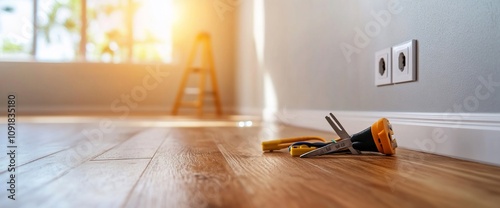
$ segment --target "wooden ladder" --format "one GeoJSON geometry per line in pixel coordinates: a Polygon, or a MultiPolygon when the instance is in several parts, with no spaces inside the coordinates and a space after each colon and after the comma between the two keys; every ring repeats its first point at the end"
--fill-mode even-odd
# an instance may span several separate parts
{"type": "Polygon", "coordinates": [[[192,107],[197,108],[197,115],[199,116],[203,115],[203,111],[205,95],[212,95],[213,97],[217,115],[221,115],[222,111],[217,84],[216,76],[211,44],[210,36],[207,32],[198,34],[188,59],[187,65],[182,78],[180,87],[178,91],[172,111],[172,115],[177,115],[180,107],[192,107]],[[189,77],[193,72],[200,75],[197,89],[190,88],[186,88],[189,77]],[[201,53],[201,67],[195,67],[194,63],[199,47],[203,47],[201,53]],[[183,101],[183,97],[185,93],[192,94],[198,94],[197,99],[193,101],[183,101]],[[205,92],[205,82],[207,78],[207,73],[210,78],[212,86],[212,92],[205,92]]]}

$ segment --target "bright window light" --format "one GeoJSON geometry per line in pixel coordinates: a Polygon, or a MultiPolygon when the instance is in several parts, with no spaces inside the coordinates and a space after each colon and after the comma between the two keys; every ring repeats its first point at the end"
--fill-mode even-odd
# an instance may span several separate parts
{"type": "Polygon", "coordinates": [[[133,31],[134,35],[133,62],[171,62],[172,50],[172,34],[171,27],[173,19],[173,9],[171,0],[155,0],[139,1],[135,0],[139,6],[134,16],[134,29],[133,31]]]}
{"type": "Polygon", "coordinates": [[[133,62],[138,63],[169,63],[172,59],[172,44],[173,0],[18,0],[14,1],[0,0],[0,59],[30,59],[34,54],[35,60],[55,62],[85,61],[96,62],[123,63],[133,62]],[[37,17],[34,25],[34,1],[37,1],[37,17]],[[32,44],[34,36],[36,44],[32,44]]]}
{"type": "Polygon", "coordinates": [[[20,0],[12,1],[0,0],[0,59],[17,60],[30,59],[33,42],[32,40],[33,36],[33,0],[20,0]]]}
{"type": "Polygon", "coordinates": [[[50,61],[54,62],[63,61],[76,61],[79,49],[79,44],[81,39],[80,32],[82,26],[81,23],[81,0],[44,0],[39,2],[37,20],[37,32],[36,36],[37,42],[36,59],[40,61],[50,61]]]}

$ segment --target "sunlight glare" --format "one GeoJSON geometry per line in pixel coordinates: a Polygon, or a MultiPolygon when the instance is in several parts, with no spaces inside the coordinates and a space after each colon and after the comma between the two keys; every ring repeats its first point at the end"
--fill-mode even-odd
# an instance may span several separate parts
{"type": "Polygon", "coordinates": [[[271,120],[275,119],[275,114],[277,111],[278,106],[276,93],[272,78],[267,68],[266,70],[264,57],[265,53],[265,4],[264,0],[254,0],[253,11],[253,33],[258,64],[260,70],[263,74],[264,83],[263,84],[263,96],[264,100],[263,113],[263,120],[271,120]]]}
{"type": "Polygon", "coordinates": [[[171,61],[172,51],[172,25],[175,15],[172,0],[148,0],[146,1],[142,1],[141,6],[137,11],[134,21],[134,38],[141,41],[145,42],[160,41],[160,46],[156,49],[164,61],[169,62],[171,61]]]}

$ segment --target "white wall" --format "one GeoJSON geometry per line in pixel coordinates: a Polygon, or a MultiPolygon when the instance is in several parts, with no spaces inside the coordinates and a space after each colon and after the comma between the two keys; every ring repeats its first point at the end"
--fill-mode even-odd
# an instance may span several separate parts
{"type": "Polygon", "coordinates": [[[237,103],[243,113],[262,113],[272,119],[277,119],[288,124],[331,131],[323,116],[333,111],[351,135],[365,128],[381,117],[387,117],[391,121],[400,147],[487,163],[500,165],[500,138],[500,19],[500,1],[408,0],[393,1],[385,0],[251,0],[242,5],[239,18],[238,41],[238,93],[237,103]],[[374,55],[376,51],[393,46],[412,39],[418,40],[418,82],[379,87],[374,86],[374,55]],[[354,53],[346,56],[342,49],[350,45],[354,53]],[[375,14],[391,14],[380,20],[375,14]],[[486,85],[483,80],[494,80],[486,85]],[[361,33],[368,37],[363,40],[361,33]]]}
{"type": "MultiPolygon", "coordinates": [[[[243,84],[239,89],[239,104],[247,108],[263,106],[258,99],[263,97],[262,80],[254,77],[252,81],[246,79],[257,71],[269,73],[275,88],[279,108],[362,111],[444,112],[450,109],[456,104],[462,104],[467,97],[474,95],[476,87],[482,84],[478,78],[491,76],[496,81],[500,81],[500,1],[477,1],[416,1],[402,0],[394,7],[401,12],[393,13],[385,26],[381,25],[371,13],[387,12],[391,2],[386,0],[340,0],[336,1],[326,0],[286,0],[264,1],[263,11],[265,18],[264,35],[265,43],[263,63],[258,64],[254,40],[254,14],[262,11],[254,11],[255,3],[262,0],[253,0],[243,5],[239,22],[239,39],[238,76],[243,84]],[[401,43],[411,39],[418,39],[418,82],[383,87],[374,87],[374,52],[401,43]],[[364,31],[366,26],[375,23],[382,28],[367,40],[367,45],[355,44],[356,29],[364,31]],[[348,62],[341,49],[343,43],[359,48],[358,53],[353,53],[348,62]]],[[[476,112],[500,112],[500,87],[476,107],[461,110],[476,112]]]]}
{"type": "MultiPolygon", "coordinates": [[[[117,99],[121,100],[121,96],[130,94],[142,86],[144,77],[149,75],[145,64],[110,64],[88,63],[50,63],[28,62],[0,62],[0,90],[1,100],[6,100],[6,94],[12,92],[16,93],[18,97],[20,114],[68,114],[99,113],[120,114],[124,111],[117,110],[113,111],[111,105],[117,99]]],[[[173,63],[159,66],[161,71],[171,73],[155,88],[147,91],[147,97],[139,99],[138,106],[131,109],[130,113],[144,113],[169,114],[180,83],[180,78],[196,35],[199,32],[205,31],[211,34],[219,87],[224,110],[229,113],[234,105],[234,101],[235,45],[235,12],[225,12],[221,18],[211,1],[193,0],[176,1],[179,20],[174,25],[173,31],[174,52],[173,63]]],[[[4,108],[7,102],[0,102],[0,108],[4,108]]],[[[125,104],[120,102],[117,107],[125,104]]],[[[157,67],[153,64],[148,66],[157,67]]]]}

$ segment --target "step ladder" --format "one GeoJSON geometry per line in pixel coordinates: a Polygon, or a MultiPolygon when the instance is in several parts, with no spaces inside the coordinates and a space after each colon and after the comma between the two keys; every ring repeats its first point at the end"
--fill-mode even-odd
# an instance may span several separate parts
{"type": "Polygon", "coordinates": [[[217,83],[211,45],[210,36],[208,33],[199,33],[197,36],[190,54],[187,63],[175,101],[172,111],[172,115],[177,115],[180,107],[189,107],[196,108],[198,117],[203,115],[205,95],[211,95],[214,99],[216,114],[221,116],[222,112],[217,83]],[[187,88],[187,82],[191,74],[195,74],[199,75],[199,82],[197,88],[187,88]],[[198,50],[201,46],[201,67],[194,66],[194,63],[198,50]],[[183,96],[186,94],[197,94],[197,99],[193,101],[183,101],[183,96]],[[209,76],[211,82],[212,90],[210,93],[205,91],[207,75],[209,76]]]}

